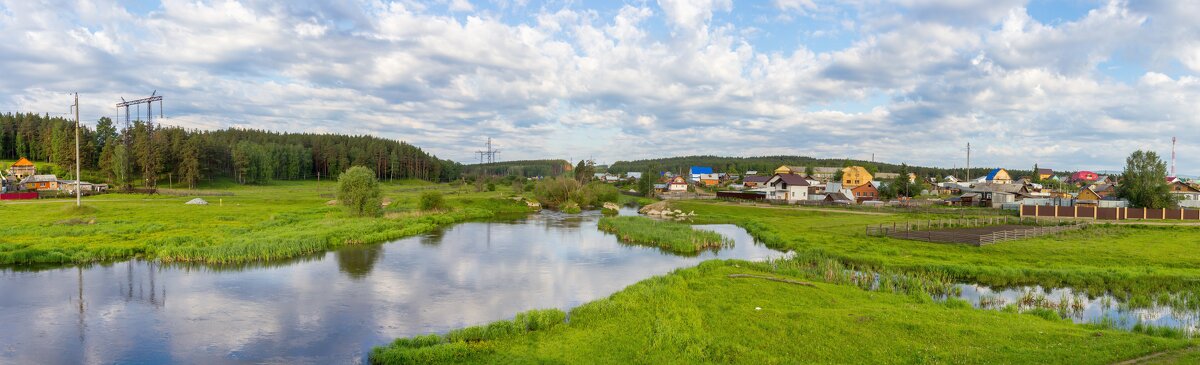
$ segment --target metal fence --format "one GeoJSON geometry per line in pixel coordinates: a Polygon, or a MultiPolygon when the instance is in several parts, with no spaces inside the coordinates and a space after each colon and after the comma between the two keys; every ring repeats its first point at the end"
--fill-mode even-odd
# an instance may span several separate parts
{"type": "Polygon", "coordinates": [[[1098,220],[1126,220],[1131,219],[1154,220],[1200,220],[1200,210],[1180,208],[1129,208],[1074,206],[1038,206],[1021,206],[1019,215],[1023,217],[1064,218],[1078,218],[1098,220]]]}

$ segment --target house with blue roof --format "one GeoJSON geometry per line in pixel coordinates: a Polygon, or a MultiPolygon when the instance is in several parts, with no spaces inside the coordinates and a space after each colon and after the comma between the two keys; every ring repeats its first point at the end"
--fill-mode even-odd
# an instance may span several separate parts
{"type": "Polygon", "coordinates": [[[991,183],[1004,184],[1012,183],[1013,180],[1008,171],[1002,168],[997,168],[992,170],[983,178],[983,182],[991,183]]]}
{"type": "Polygon", "coordinates": [[[708,174],[713,174],[713,168],[711,167],[696,166],[692,166],[689,171],[691,178],[690,180],[694,182],[699,180],[701,175],[708,174]]]}

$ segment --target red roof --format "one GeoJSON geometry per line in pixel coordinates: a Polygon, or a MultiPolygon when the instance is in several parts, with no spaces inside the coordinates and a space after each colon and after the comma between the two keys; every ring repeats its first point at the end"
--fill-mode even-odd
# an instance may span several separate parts
{"type": "Polygon", "coordinates": [[[1098,179],[1098,174],[1090,171],[1080,171],[1075,173],[1071,176],[1071,180],[1076,181],[1093,181],[1098,179]]]}

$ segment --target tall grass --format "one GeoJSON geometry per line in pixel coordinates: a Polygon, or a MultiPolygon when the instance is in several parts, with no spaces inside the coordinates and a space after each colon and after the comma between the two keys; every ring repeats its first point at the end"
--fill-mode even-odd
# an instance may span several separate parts
{"type": "Polygon", "coordinates": [[[542,309],[519,313],[511,320],[503,320],[484,325],[453,330],[443,335],[432,334],[398,339],[388,346],[374,348],[370,358],[373,364],[425,363],[442,363],[450,361],[461,361],[474,357],[482,342],[501,340],[539,331],[548,331],[565,323],[567,313],[557,309],[542,309]]]}
{"type": "Polygon", "coordinates": [[[731,246],[733,241],[715,232],[702,230],[695,230],[690,225],[678,222],[660,221],[638,216],[626,216],[624,217],[602,217],[598,223],[598,228],[603,231],[615,234],[621,241],[658,247],[677,253],[695,253],[705,249],[731,246]]]}

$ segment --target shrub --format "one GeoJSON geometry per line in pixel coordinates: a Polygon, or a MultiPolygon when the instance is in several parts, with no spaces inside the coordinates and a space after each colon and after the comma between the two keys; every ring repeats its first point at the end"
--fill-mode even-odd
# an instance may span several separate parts
{"type": "Polygon", "coordinates": [[[354,166],[344,172],[338,177],[337,198],[341,205],[345,207],[350,214],[361,216],[375,216],[381,209],[381,190],[372,170],[362,166],[354,166]]]}
{"type": "Polygon", "coordinates": [[[488,182],[490,183],[487,183],[487,190],[490,191],[495,191],[496,189],[496,184],[492,182],[488,182]]]}
{"type": "Polygon", "coordinates": [[[583,212],[579,205],[572,201],[570,201],[562,205],[562,212],[570,214],[577,214],[583,212]]]}
{"type": "Polygon", "coordinates": [[[437,191],[429,191],[421,193],[420,197],[419,204],[420,209],[424,211],[443,210],[447,209],[446,203],[441,193],[437,191]]]}

